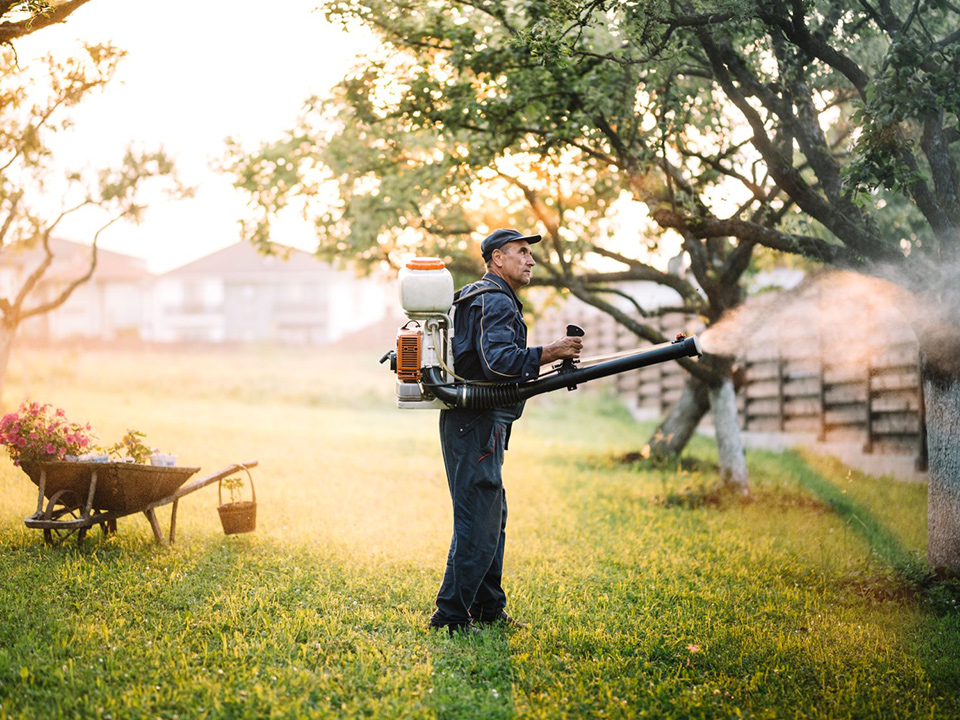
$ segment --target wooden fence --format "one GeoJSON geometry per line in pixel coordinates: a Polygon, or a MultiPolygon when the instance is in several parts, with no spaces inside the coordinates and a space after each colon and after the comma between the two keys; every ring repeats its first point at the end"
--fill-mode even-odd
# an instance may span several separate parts
{"type": "MultiPolygon", "coordinates": [[[[926,469],[926,441],[916,339],[903,317],[891,306],[857,299],[854,303],[823,286],[804,301],[775,312],[775,321],[762,325],[741,344],[737,359],[743,377],[738,393],[741,426],[744,430],[814,435],[822,442],[859,443],[865,452],[915,455],[918,469],[926,469]]],[[[637,338],[610,317],[584,305],[572,303],[537,320],[530,335],[533,343],[548,342],[564,332],[565,323],[579,323],[587,332],[588,356],[604,355],[643,345],[637,338]]],[[[687,373],[676,363],[663,363],[603,380],[634,406],[665,414],[682,393],[687,373]]],[[[697,319],[676,315],[657,321],[664,335],[671,337],[680,330],[689,334],[703,331],[697,319]]]]}

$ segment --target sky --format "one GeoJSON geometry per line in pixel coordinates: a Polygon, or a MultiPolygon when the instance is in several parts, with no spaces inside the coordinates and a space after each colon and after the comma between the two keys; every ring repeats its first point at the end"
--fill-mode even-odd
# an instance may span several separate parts
{"type": "MultiPolygon", "coordinates": [[[[128,52],[111,84],[71,112],[76,124],[60,154],[65,167],[118,163],[130,142],[146,148],[162,146],[176,163],[183,182],[198,189],[193,199],[152,204],[140,225],[116,224],[101,235],[100,247],[145,258],[151,272],[164,272],[237,242],[245,198],[233,189],[228,178],[211,169],[211,162],[223,156],[225,138],[233,136],[249,148],[276,137],[293,122],[308,95],[323,95],[346,74],[356,54],[374,43],[364,31],[346,32],[327,22],[313,0],[289,0],[271,11],[269,2],[246,0],[135,2],[129,0],[91,0],[60,25],[45,29],[17,41],[16,48],[21,65],[49,52],[66,55],[80,48],[80,42],[109,42],[128,52]]],[[[274,240],[310,250],[315,244],[310,227],[296,218],[288,218],[277,227],[274,240]]],[[[93,231],[87,221],[63,225],[59,237],[89,242],[93,231]]]]}

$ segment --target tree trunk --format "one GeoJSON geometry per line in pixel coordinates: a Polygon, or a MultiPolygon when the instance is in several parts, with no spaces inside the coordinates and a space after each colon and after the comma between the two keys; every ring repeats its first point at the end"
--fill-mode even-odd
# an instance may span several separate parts
{"type": "Polygon", "coordinates": [[[705,383],[692,376],[688,377],[681,396],[648,441],[643,451],[644,457],[659,460],[677,456],[686,446],[702,419],[710,408],[709,389],[705,383]]]}
{"type": "Polygon", "coordinates": [[[927,442],[929,462],[927,563],[931,569],[960,576],[960,441],[960,377],[952,373],[940,372],[925,359],[922,363],[924,397],[926,410],[927,442]]]}
{"type": "Polygon", "coordinates": [[[710,388],[710,402],[713,415],[719,458],[721,476],[725,484],[734,486],[744,495],[749,494],[749,483],[742,438],[739,426],[733,377],[727,376],[717,388],[710,388]]]}
{"type": "Polygon", "coordinates": [[[0,403],[2,403],[11,351],[16,332],[16,328],[10,328],[4,324],[0,324],[0,403]]]}
{"type": "Polygon", "coordinates": [[[712,389],[704,382],[692,376],[688,377],[681,396],[643,449],[642,456],[656,460],[678,456],[686,446],[707,411],[712,409],[717,442],[721,476],[725,484],[735,485],[744,495],[750,491],[744,451],[737,411],[734,378],[728,367],[727,372],[716,389],[712,389]]]}

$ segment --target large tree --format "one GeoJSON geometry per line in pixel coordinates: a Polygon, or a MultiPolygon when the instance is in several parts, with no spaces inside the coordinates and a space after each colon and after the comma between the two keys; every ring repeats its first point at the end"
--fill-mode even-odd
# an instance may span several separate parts
{"type": "Polygon", "coordinates": [[[742,177],[746,168],[760,167],[770,176],[778,199],[768,211],[782,213],[783,221],[773,227],[750,216],[762,204],[763,194],[732,212],[707,211],[695,204],[660,204],[652,214],[661,226],[701,240],[736,237],[739,244],[755,243],[889,279],[913,294],[913,301],[903,309],[912,314],[920,347],[930,468],[928,558],[929,566],[960,572],[960,317],[960,199],[957,169],[960,135],[960,10],[952,2],[892,0],[833,2],[750,0],[733,3],[620,4],[612,14],[604,2],[577,2],[559,5],[521,41],[552,63],[551,56],[563,58],[562,64],[583,66],[595,62],[626,68],[650,64],[671,68],[678,104],[696,102],[706,89],[734,109],[747,132],[719,134],[717,152],[704,160],[729,175],[742,177]],[[620,30],[617,43],[600,47],[590,41],[598,26],[602,33],[614,21],[620,30]]]}
{"type": "MultiPolygon", "coordinates": [[[[705,261],[698,248],[721,242],[737,253],[758,245],[887,278],[909,291],[920,346],[930,464],[928,563],[960,572],[960,311],[960,198],[957,169],[960,123],[960,8],[948,1],[844,0],[738,0],[734,2],[494,2],[390,5],[356,0],[330,5],[332,14],[361,19],[437,55],[473,55],[478,63],[496,54],[488,30],[499,25],[512,34],[513,64],[490,65],[472,81],[486,101],[462,126],[466,129],[522,118],[522,140],[533,136],[546,145],[571,145],[592,156],[613,156],[637,197],[648,203],[661,230],[680,232],[694,268],[705,261]],[[541,71],[539,92],[525,92],[513,82],[531,70],[541,71]],[[626,97],[640,112],[633,118],[610,111],[611,98],[626,97]],[[729,178],[719,203],[710,176],[729,178]],[[563,91],[571,83],[588,89],[574,97],[563,91]],[[653,117],[657,125],[650,133],[642,119],[653,117]],[[583,99],[594,122],[584,123],[583,99]],[[647,152],[632,151],[637,137],[647,152]],[[449,33],[445,18],[461,29],[449,33]]],[[[464,88],[457,73],[412,72],[405,101],[454,109],[464,88]]]]}
{"type": "MultiPolygon", "coordinates": [[[[686,108],[695,133],[663,115],[661,96],[670,96],[671,75],[657,66],[627,75],[616,65],[594,62],[590,73],[572,65],[540,63],[519,43],[542,10],[536,2],[505,12],[503,5],[366,2],[331,6],[331,12],[346,20],[358,17],[382,33],[387,51],[368,58],[339,85],[331,102],[311,102],[297,125],[283,137],[252,152],[232,143],[226,165],[252,200],[243,233],[266,247],[275,215],[297,203],[317,227],[320,255],[399,265],[411,250],[438,253],[465,278],[478,272],[476,242],[486,229],[502,225],[542,229],[546,239],[537,254],[545,271],[536,282],[561,288],[608,313],[645,341],[664,342],[656,318],[677,311],[702,317],[709,324],[742,301],[741,281],[756,244],[681,236],[675,238],[690,258],[691,278],[666,271],[652,260],[661,240],[652,232],[628,240],[608,230],[624,197],[710,204],[704,197],[722,185],[723,175],[699,159],[716,145],[712,138],[728,121],[716,102],[686,108]],[[655,282],[674,290],[676,301],[664,307],[649,307],[617,287],[627,281],[655,282]],[[687,154],[665,153],[668,138],[687,149],[687,154]]],[[[746,490],[747,477],[734,400],[731,358],[710,354],[698,362],[682,362],[691,374],[684,395],[647,445],[648,454],[667,455],[681,451],[709,406],[713,405],[724,478],[746,490]]],[[[752,214],[760,225],[777,223],[776,213],[752,214]]],[[[771,192],[767,175],[754,179],[758,192],[771,192]]]]}
{"type": "Polygon", "coordinates": [[[0,49],[0,263],[12,267],[12,257],[26,250],[39,250],[39,261],[20,277],[12,277],[0,297],[0,395],[3,389],[11,348],[21,322],[50,311],[65,303],[74,291],[93,276],[97,262],[97,241],[102,232],[119,221],[138,221],[145,208],[143,197],[146,186],[174,197],[187,192],[177,181],[172,164],[162,151],[128,150],[117,165],[86,172],[63,170],[52,147],[53,138],[72,126],[68,111],[91,93],[101,89],[110,80],[123,53],[110,46],[86,46],[83,53],[60,61],[49,55],[31,67],[21,67],[11,51],[0,49]],[[43,283],[56,259],[50,239],[68,217],[86,213],[91,243],[89,258],[85,268],[51,294],[43,292],[43,283]]]}
{"type": "MultiPolygon", "coordinates": [[[[647,204],[661,231],[679,233],[702,290],[736,294],[736,285],[726,283],[758,245],[889,278],[914,294],[925,392],[930,461],[929,564],[960,572],[960,348],[958,260],[960,217],[956,164],[960,125],[960,8],[946,0],[743,0],[715,2],[609,2],[605,0],[444,2],[345,0],[325,4],[331,17],[362,22],[378,30],[386,41],[383,55],[368,62],[342,84],[340,101],[349,109],[340,131],[357,136],[341,144],[336,133],[320,136],[322,146],[351,148],[339,167],[358,167],[365,172],[332,171],[343,192],[340,205],[317,220],[333,251],[357,250],[371,258],[387,247],[378,228],[415,229],[448,229],[435,221],[477,180],[465,168],[500,169],[499,161],[513,155],[558,158],[571,151],[586,174],[606,166],[609,178],[647,204]],[[432,181],[458,179],[446,199],[432,181]],[[401,151],[415,135],[414,154],[401,151]],[[464,177],[446,171],[452,164],[464,177]]],[[[559,278],[581,244],[559,232],[551,256],[559,278]]],[[[308,133],[287,139],[306,157],[318,135],[308,133]]],[[[296,165],[281,164],[287,182],[300,183],[296,165]]],[[[623,273],[636,268],[637,254],[622,252],[623,273]]],[[[268,202],[288,199],[290,186],[282,186],[268,202]]]]}

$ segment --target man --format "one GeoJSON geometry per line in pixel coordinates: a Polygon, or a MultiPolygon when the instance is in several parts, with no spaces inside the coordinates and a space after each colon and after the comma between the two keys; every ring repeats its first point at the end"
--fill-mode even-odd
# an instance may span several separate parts
{"type": "MultiPolygon", "coordinates": [[[[443,579],[429,626],[445,630],[474,632],[480,627],[494,623],[520,627],[505,611],[506,596],[501,585],[507,505],[500,471],[513,422],[521,416],[522,403],[511,407],[486,411],[459,409],[443,410],[440,414],[441,447],[453,505],[454,529],[443,579]]],[[[454,369],[458,375],[469,380],[500,382],[524,382],[537,379],[541,365],[579,356],[582,345],[580,337],[563,337],[545,346],[526,348],[526,328],[517,291],[529,283],[535,263],[530,246],[542,240],[540,235],[523,236],[513,229],[497,229],[482,241],[480,250],[488,271],[481,280],[462,289],[454,318],[454,369]]]]}

